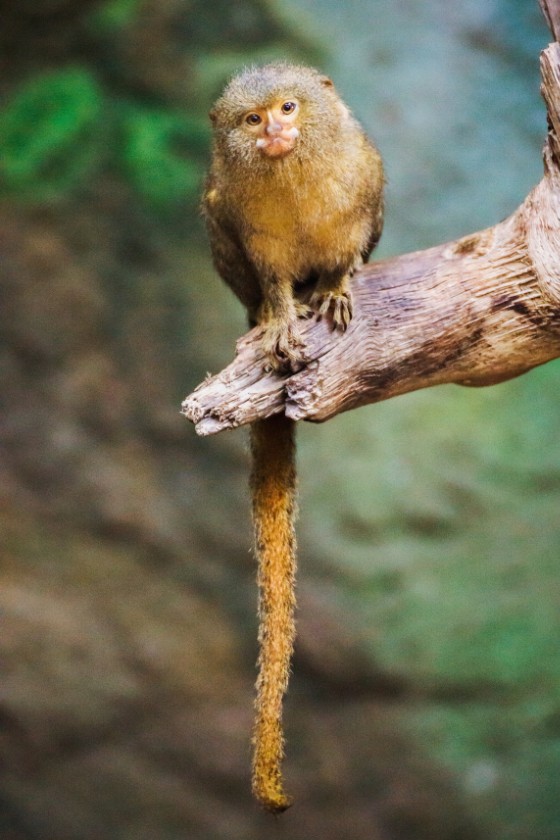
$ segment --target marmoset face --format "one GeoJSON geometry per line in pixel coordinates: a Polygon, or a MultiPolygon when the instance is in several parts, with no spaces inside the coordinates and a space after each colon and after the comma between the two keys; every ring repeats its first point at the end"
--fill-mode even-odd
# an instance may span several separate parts
{"type": "Polygon", "coordinates": [[[300,114],[300,104],[295,97],[278,99],[264,107],[255,108],[243,116],[244,129],[250,137],[254,138],[256,148],[260,150],[263,154],[273,158],[284,156],[293,150],[300,133],[298,126],[300,114]]]}

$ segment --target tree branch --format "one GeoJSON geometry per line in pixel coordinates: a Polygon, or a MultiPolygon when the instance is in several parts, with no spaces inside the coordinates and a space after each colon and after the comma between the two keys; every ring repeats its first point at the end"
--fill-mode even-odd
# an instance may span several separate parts
{"type": "MultiPolygon", "coordinates": [[[[507,380],[560,355],[560,44],[552,43],[541,55],[542,91],[547,106],[549,131],[544,151],[544,178],[511,217],[488,229],[433,248],[366,265],[355,277],[352,288],[354,316],[346,333],[332,332],[325,321],[302,321],[302,332],[306,347],[306,367],[296,374],[282,376],[264,371],[266,360],[260,348],[258,327],[239,340],[235,359],[221,373],[204,381],[183,403],[183,413],[196,424],[198,434],[207,435],[283,411],[291,418],[323,421],[341,412],[421,388],[449,382],[474,386],[488,385],[507,380]]],[[[560,0],[539,0],[555,38],[560,34],[560,0]]]]}

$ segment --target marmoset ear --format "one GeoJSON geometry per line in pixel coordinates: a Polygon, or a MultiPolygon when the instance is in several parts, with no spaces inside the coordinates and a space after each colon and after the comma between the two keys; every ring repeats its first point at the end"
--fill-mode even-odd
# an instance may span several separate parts
{"type": "Polygon", "coordinates": [[[332,87],[334,86],[332,80],[328,77],[323,75],[320,79],[322,85],[326,87],[332,87]]]}
{"type": "Polygon", "coordinates": [[[213,123],[216,121],[217,117],[216,111],[213,109],[211,109],[208,114],[209,118],[213,123]]]}

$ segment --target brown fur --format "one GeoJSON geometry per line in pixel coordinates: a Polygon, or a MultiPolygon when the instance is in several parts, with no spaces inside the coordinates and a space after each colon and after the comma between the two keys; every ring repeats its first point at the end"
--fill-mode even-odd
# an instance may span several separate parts
{"type": "MultiPolygon", "coordinates": [[[[262,341],[271,365],[278,370],[296,370],[304,364],[304,350],[297,319],[312,312],[330,319],[334,328],[345,330],[352,316],[349,279],[379,240],[383,221],[383,170],[380,155],[337,94],[330,80],[311,68],[277,63],[245,70],[231,81],[211,111],[214,131],[213,157],[202,205],[216,269],[246,307],[251,324],[263,325],[262,341]],[[297,126],[296,138],[287,152],[273,158],[262,151],[272,134],[287,126],[297,126]],[[262,126],[248,125],[247,116],[256,111],[264,116],[262,126]],[[293,117],[283,117],[283,103],[298,103],[293,117]]],[[[283,791],[280,766],[283,755],[282,699],[287,687],[294,634],[295,535],[294,531],[296,483],[294,425],[283,415],[253,424],[251,438],[253,464],[252,481],[255,547],[259,568],[260,647],[253,763],[253,792],[265,809],[279,813],[291,804],[283,791]]]]}

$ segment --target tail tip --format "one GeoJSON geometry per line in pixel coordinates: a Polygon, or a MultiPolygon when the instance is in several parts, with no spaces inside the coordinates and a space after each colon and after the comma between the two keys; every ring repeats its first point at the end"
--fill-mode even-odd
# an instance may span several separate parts
{"type": "Polygon", "coordinates": [[[266,784],[266,780],[258,779],[253,782],[253,793],[256,799],[265,811],[274,815],[278,815],[284,812],[291,807],[294,800],[283,792],[281,785],[270,783],[266,784]]]}

